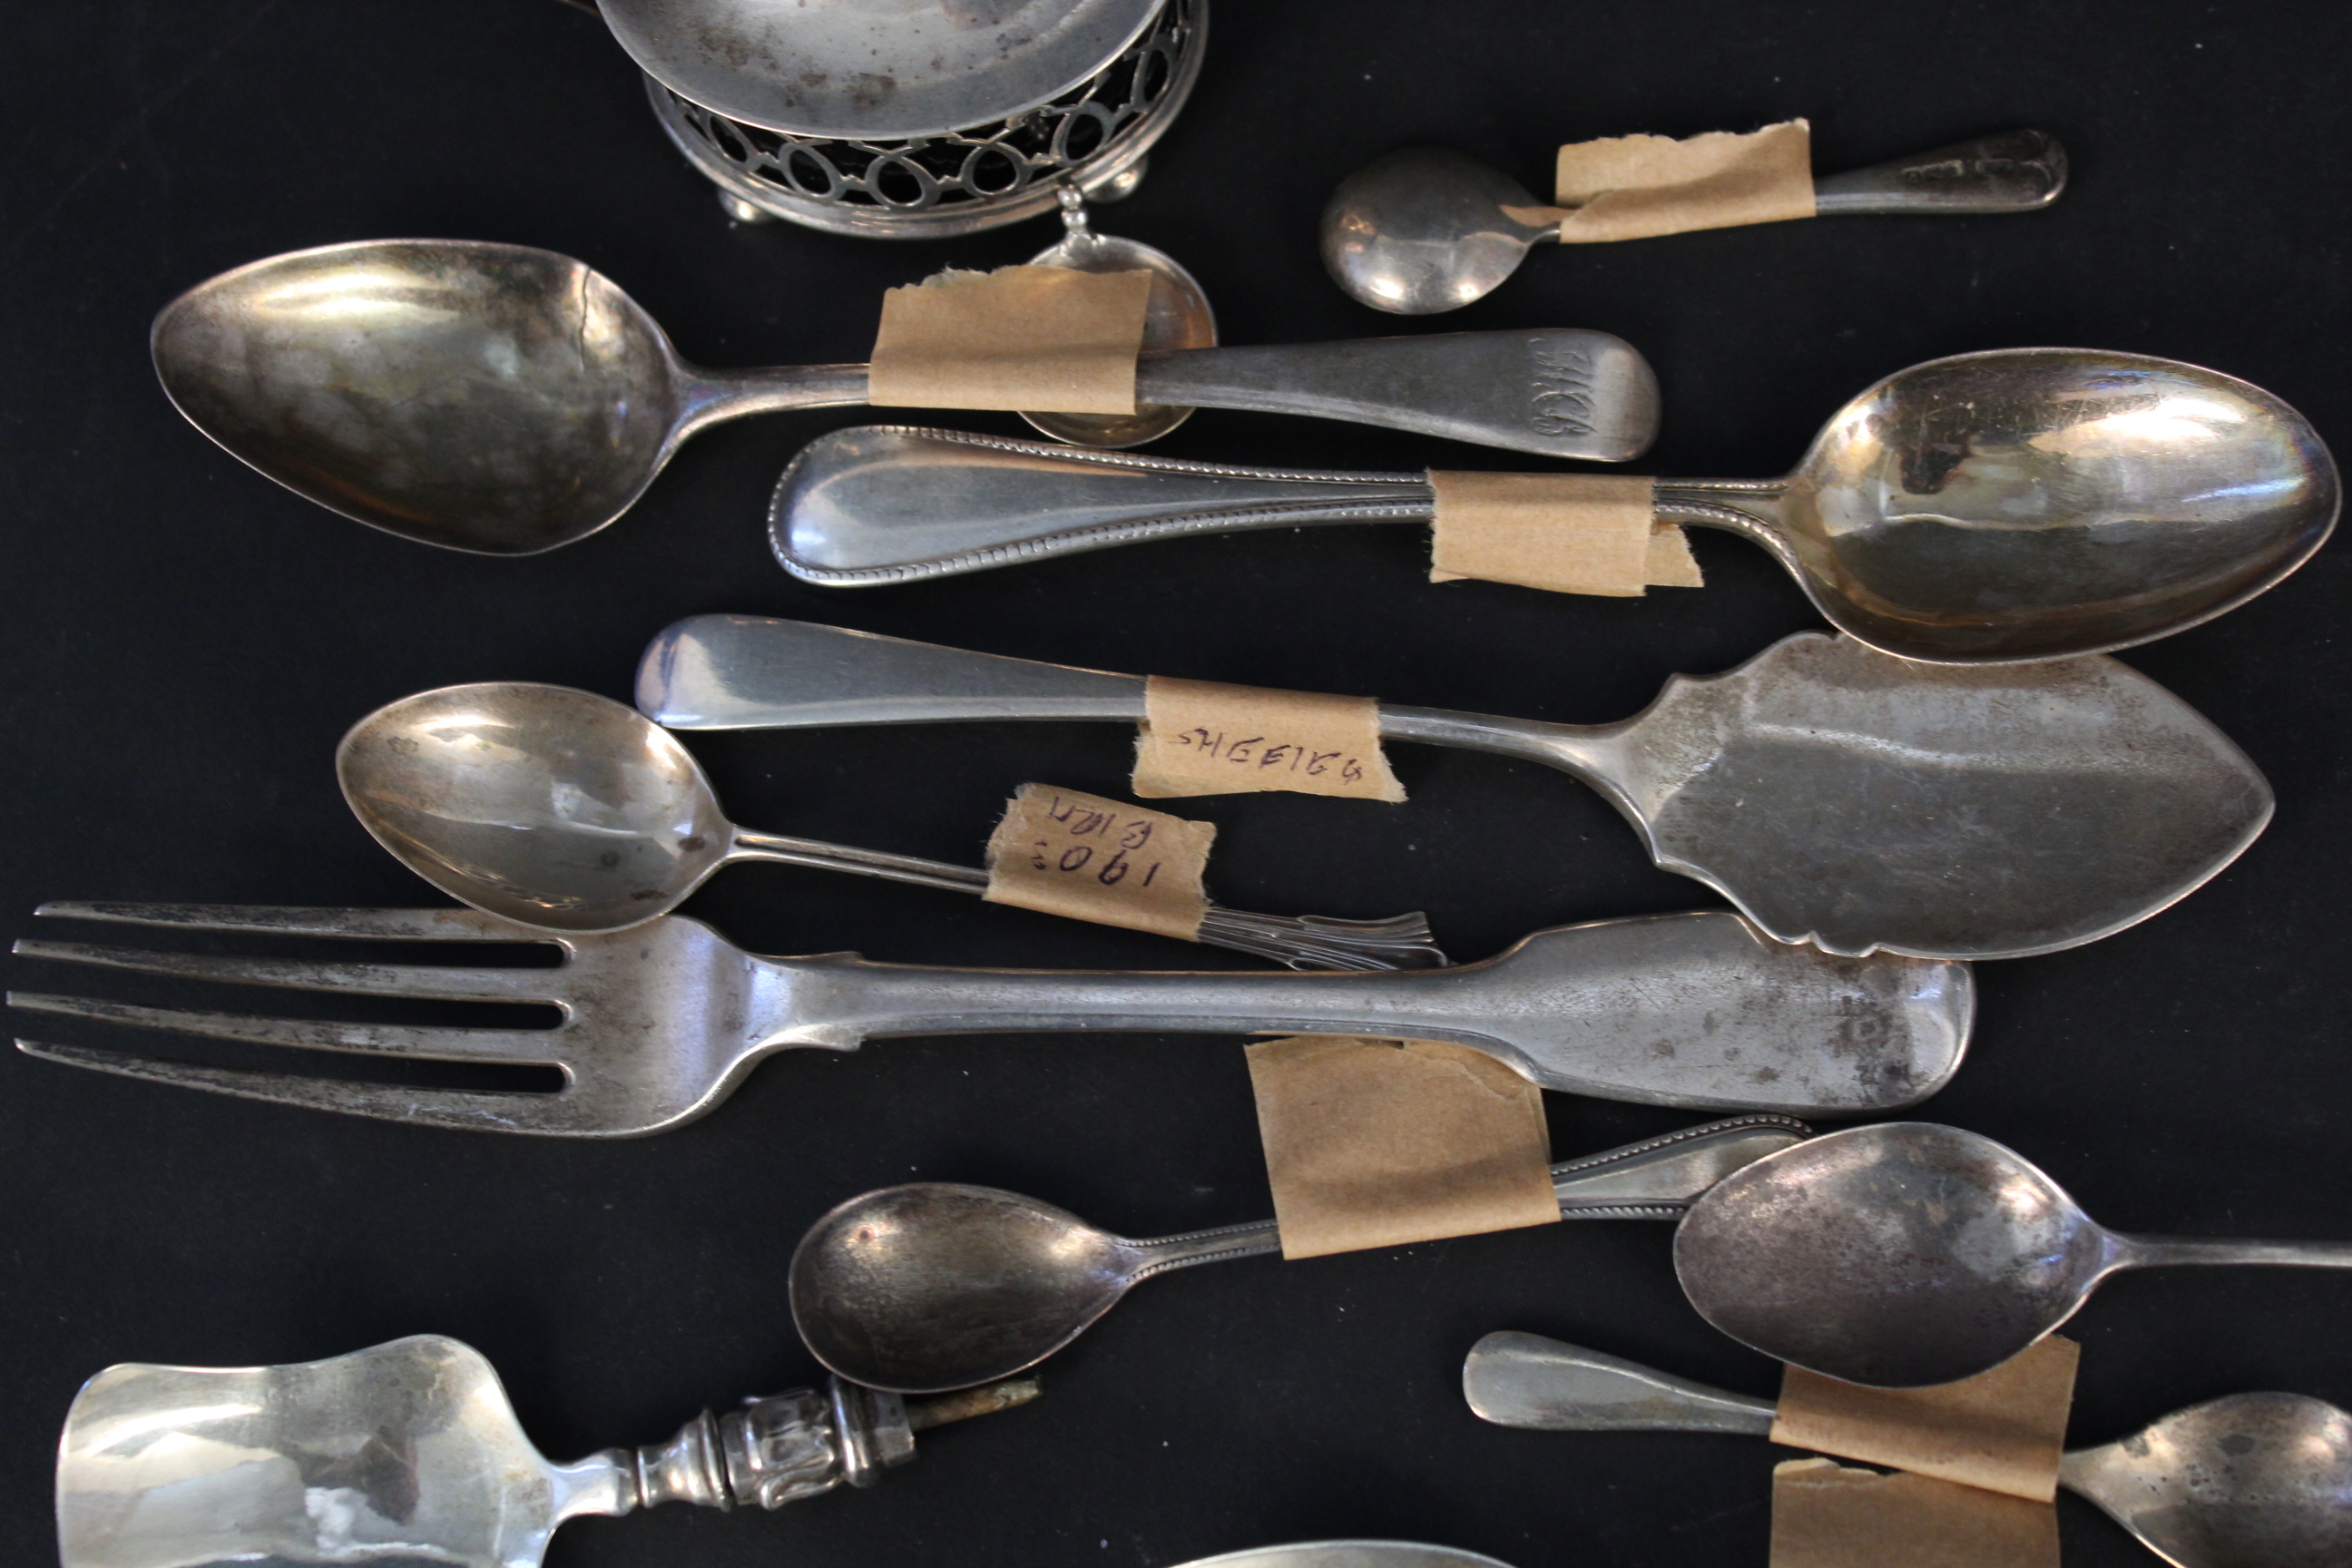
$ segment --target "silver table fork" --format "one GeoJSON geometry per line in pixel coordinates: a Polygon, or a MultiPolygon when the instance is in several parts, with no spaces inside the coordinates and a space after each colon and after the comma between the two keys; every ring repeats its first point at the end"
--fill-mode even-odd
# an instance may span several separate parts
{"type": "Polygon", "coordinates": [[[10,994],[9,1005],[30,1011],[267,1046],[463,1063],[557,1068],[565,1080],[554,1092],[422,1088],[175,1062],[20,1039],[19,1048],[42,1058],[169,1084],[425,1125],[524,1133],[615,1138],[663,1131],[707,1113],[768,1053],[798,1046],[847,1050],[876,1036],[1054,1030],[1345,1034],[1454,1041],[1493,1055],[1546,1089],[1673,1106],[1843,1117],[1880,1114],[1926,1099],[1958,1068],[1969,1031],[1973,990],[1966,964],[1883,955],[1849,959],[1773,942],[1740,916],[1720,910],[1606,921],[1538,932],[1496,958],[1451,969],[1337,973],[1058,972],[940,968],[870,963],[850,954],[772,959],[747,954],[694,919],[670,915],[620,933],[552,934],[467,909],[379,910],[125,903],[47,903],[37,915],[200,931],[397,941],[549,942],[562,950],[558,966],[502,968],[323,963],[24,940],[16,955],[189,978],[426,1000],[554,1005],[562,1019],[554,1028],[433,1027],[236,1016],[49,994],[10,994]]]}

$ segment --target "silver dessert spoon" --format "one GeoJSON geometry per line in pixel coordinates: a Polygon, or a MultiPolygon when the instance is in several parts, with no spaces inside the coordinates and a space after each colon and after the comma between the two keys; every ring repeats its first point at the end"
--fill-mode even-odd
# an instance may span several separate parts
{"type": "MultiPolygon", "coordinates": [[[[1272,1220],[1141,1241],[1115,1236],[1049,1204],[994,1188],[920,1182],[880,1189],[846,1201],[820,1218],[802,1238],[791,1264],[789,1291],[795,1325],[818,1362],[851,1381],[905,1393],[932,1393],[992,1381],[1030,1368],[1073,1341],[1144,1279],[1196,1264],[1279,1251],[1279,1230],[1272,1220]]],[[[1703,1126],[1552,1167],[1562,1218],[1674,1218],[1714,1181],[1768,1152],[1790,1147],[1810,1133],[1803,1123],[1775,1117],[1748,1117],[1703,1126]]]]}
{"type": "MultiPolygon", "coordinates": [[[[334,246],[257,260],[198,285],[158,313],[150,346],[170,399],[201,430],[255,469],[333,510],[415,541],[479,552],[519,555],[555,548],[596,531],[634,503],[688,436],[740,415],[864,404],[868,382],[863,364],[711,372],[682,363],[657,324],[612,282],[577,260],[534,247],[453,240],[385,240],[334,246]]],[[[1556,457],[1626,460],[1646,449],[1658,426],[1655,376],[1632,347],[1604,333],[1559,329],[1242,348],[1199,348],[1142,356],[1136,391],[1149,404],[1293,413],[1378,425],[1556,457]]]]}
{"type": "Polygon", "coordinates": [[[1945,1384],[1975,1375],[2008,1361],[2069,1320],[2105,1278],[2128,1268],[2185,1265],[2277,1265],[2352,1268],[2352,1243],[2247,1241],[2120,1235],[2095,1224],[2043,1173],[1999,1142],[1948,1126],[1898,1122],[1848,1129],[1762,1159],[1706,1194],[1677,1229],[1675,1267],[1691,1303],[1712,1325],[1753,1349],[1828,1376],[1869,1386],[1906,1387],[1945,1384]]]}
{"type": "MultiPolygon", "coordinates": [[[[728,821],[703,770],[673,736],[627,706],[582,690],[537,683],[491,682],[439,689],[389,703],[356,723],[339,745],[335,763],[345,800],[376,841],[439,889],[483,911],[550,931],[588,932],[626,930],[670,912],[721,867],[757,860],[845,872],[976,895],[987,891],[990,874],[978,868],[740,828],[728,821]]],[[[1304,967],[1360,970],[1440,967],[1447,963],[1420,913],[1367,921],[1257,914],[1210,907],[1197,940],[1304,967]]]]}
{"type": "MultiPolygon", "coordinates": [[[[2219,1398],[2173,1413],[2130,1437],[2064,1455],[2058,1482],[2092,1501],[2175,1568],[2340,1568],[2352,1559],[2352,1415],[2314,1397],[2283,1393],[2247,1393],[2219,1398]]],[[[1628,1361],[1529,1333],[1504,1331],[1482,1337],[1465,1360],[1462,1385],[1470,1408],[1483,1419],[1511,1427],[1566,1431],[1667,1431],[1769,1436],[1775,1420],[1773,1403],[1704,1386],[1628,1361]]]]}
{"type": "MultiPolygon", "coordinates": [[[[2179,362],[2100,351],[2022,348],[1962,355],[1909,367],[1865,391],[1833,416],[1793,472],[1780,480],[1659,479],[1653,502],[1656,520],[1732,531],[1771,552],[1832,624],[1890,655],[1938,664],[2016,661],[2116,650],[2175,633],[2241,605],[2294,573],[2328,538],[2340,507],[2339,478],[2325,444],[2295,409],[2251,384],[2179,362]]],[[[1194,534],[1343,523],[1431,521],[1435,500],[1428,475],[1298,471],[1102,455],[945,431],[874,426],[834,432],[805,447],[782,474],[771,510],[772,545],[784,568],[802,580],[838,587],[908,582],[1118,545],[1194,534]]]]}
{"type": "Polygon", "coordinates": [[[57,1467],[57,1512],[62,1568],[229,1568],[229,1564],[433,1564],[454,1568],[537,1568],[557,1527],[582,1515],[618,1515],[671,1501],[772,1509],[845,1485],[863,1488],[916,1456],[913,1432],[1025,1402],[1038,1393],[1034,1380],[974,1390],[948,1399],[914,1403],[842,1382],[753,1400],[719,1417],[706,1411],[664,1445],[603,1450],[573,1464],[551,1464],[524,1435],[492,1366],[479,1352],[453,1339],[423,1334],[318,1362],[235,1369],[118,1363],[83,1384],[67,1415],[57,1467]]]}
{"type": "MultiPolygon", "coordinates": [[[[2154,683],[2111,658],[1964,667],[1908,664],[1849,639],[1796,634],[1725,675],[1674,679],[1643,713],[1611,725],[1576,726],[1431,709],[1381,706],[1376,717],[1382,737],[1514,755],[1563,770],[1602,793],[1642,835],[1655,864],[1714,886],[1773,938],[1852,956],[1880,951],[1957,960],[2022,956],[2091,942],[2155,914],[2218,873],[2262,832],[2273,805],[2263,777],[2215,727],[2154,683]]],[[[795,621],[703,615],[667,627],[640,661],[636,706],[661,723],[681,729],[775,728],[942,721],[1144,718],[1144,679],[961,651],[795,621]]]]}
{"type": "MultiPolygon", "coordinates": [[[[1539,202],[1510,176],[1471,156],[1440,147],[1413,147],[1385,154],[1347,177],[1335,190],[1321,218],[1321,254],[1333,281],[1359,302],[1390,313],[1418,315],[1449,311],[1480,300],[1512,275],[1533,246],[1558,241],[1568,210],[1539,202]]],[[[1818,215],[1969,215],[2024,212],[2050,205],[2064,188],[2068,166],[2057,139],[2037,131],[2018,131],[1973,140],[1854,172],[1816,180],[1814,190],[1818,215]]]]}

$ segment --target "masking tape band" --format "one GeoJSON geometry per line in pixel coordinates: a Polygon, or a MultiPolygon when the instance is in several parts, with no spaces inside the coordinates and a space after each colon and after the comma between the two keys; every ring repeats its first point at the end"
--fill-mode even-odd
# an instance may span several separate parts
{"type": "Polygon", "coordinates": [[[1560,1212],[1549,1172],[1549,1133],[1538,1088],[1484,1053],[1452,1044],[1309,1035],[1252,1043],[1246,1053],[1285,1258],[1295,1258],[1556,1222],[1560,1212]]]}
{"type": "Polygon", "coordinates": [[[1713,132],[1681,140],[1654,135],[1633,135],[1566,145],[1557,154],[1554,198],[1561,213],[1559,237],[1563,243],[1611,242],[1710,228],[1811,217],[1815,214],[1808,121],[1799,118],[1745,134],[1713,132]]]}
{"type": "Polygon", "coordinates": [[[1776,1443],[1888,1467],[2045,1503],[2054,1497],[2080,1349],[2071,1341],[2053,1335],[1990,1372],[1954,1384],[1915,1389],[1881,1389],[1850,1384],[1792,1367],[1787,1368],[1771,1436],[1776,1443]]]}
{"type": "Polygon", "coordinates": [[[1053,267],[1016,266],[988,273],[951,270],[886,293],[868,372],[870,404],[886,405],[1129,415],[1136,411],[1135,382],[1152,275],[1141,270],[1098,274],[1053,267]]]}
{"type": "Polygon", "coordinates": [[[1208,905],[1202,879],[1216,827],[1075,791],[1033,783],[1021,785],[988,842],[986,900],[1194,942],[1208,905]]]}
{"type": "Polygon", "coordinates": [[[2055,1506],[1904,1472],[1886,1474],[1840,1466],[1833,1460],[1815,1458],[1783,1462],[1774,1471],[1769,1568],[2060,1568],[2055,1506]]]}
{"type": "Polygon", "coordinates": [[[1434,497],[1432,582],[1475,578],[1559,592],[1613,596],[1640,596],[1649,585],[1703,587],[1703,579],[1680,526],[1654,521],[1654,479],[1590,474],[1526,474],[1433,470],[1428,477],[1434,497]]]}
{"type": "Polygon", "coordinates": [[[1370,700],[1154,677],[1147,681],[1146,708],[1131,787],[1139,798],[1276,791],[1402,803],[1406,796],[1381,750],[1377,703],[1370,700]]]}

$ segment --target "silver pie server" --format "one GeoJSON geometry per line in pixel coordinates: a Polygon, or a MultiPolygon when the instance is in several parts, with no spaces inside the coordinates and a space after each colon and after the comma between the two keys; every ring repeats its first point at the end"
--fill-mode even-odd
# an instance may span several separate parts
{"type": "MultiPolygon", "coordinates": [[[[1358,302],[1391,313],[1417,315],[1453,310],[1484,297],[1513,274],[1532,247],[1559,240],[1565,210],[1538,201],[1508,175],[1473,157],[1441,147],[1414,147],[1388,153],[1349,174],[1335,190],[1321,217],[1321,251],[1328,272],[1358,302]]],[[[2032,211],[2054,203],[2067,181],[2066,155],[2054,137],[2031,130],[1991,135],[1814,182],[1818,215],[1976,215],[2032,211]]]]}
{"type": "MultiPolygon", "coordinates": [[[[919,1182],[868,1192],[835,1207],[811,1226],[793,1253],[789,1290],[795,1326],[818,1361],[843,1377],[908,1394],[940,1392],[1013,1375],[1066,1346],[1144,1279],[1197,1264],[1279,1251],[1278,1226],[1270,1220],[1146,1240],[1115,1237],[1050,1204],[994,1188],[919,1182]]],[[[1751,1161],[1800,1142],[1811,1129],[1783,1117],[1748,1117],[1705,1125],[1556,1165],[1551,1173],[1562,1219],[1673,1219],[1711,1184],[1751,1161]]]]}
{"type": "MultiPolygon", "coordinates": [[[[747,414],[861,405],[868,399],[864,364],[713,372],[685,364],[657,324],[611,281],[575,259],[541,249],[478,241],[409,239],[359,242],[268,258],[208,279],[163,307],[150,333],[153,362],[167,395],[199,429],[260,473],[342,515],[422,542],[483,553],[527,555],[594,533],[635,502],[685,438],[715,422],[747,414]]],[[[1142,356],[1136,395],[1150,405],[1249,409],[1349,420],[1550,456],[1625,461],[1645,450],[1657,430],[1657,386],[1650,367],[1631,346],[1602,332],[1554,329],[1238,348],[1196,348],[1142,356]]]]}
{"type": "MultiPolygon", "coordinates": [[[[2245,1393],[2215,1399],[2170,1414],[2129,1437],[2064,1454],[2058,1484],[2088,1499],[2175,1568],[2339,1568],[2352,1561],[2352,1415],[2315,1397],[2284,1393],[2245,1393]]],[[[1768,1436],[1774,1425],[1775,1404],[1705,1386],[1624,1360],[1533,1334],[1507,1331],[1486,1334],[1470,1352],[1462,1372],[1465,1397],[1478,1417],[1507,1426],[1555,1431],[1668,1431],[1768,1436]]]]}
{"type": "Polygon", "coordinates": [[[423,1334],[318,1362],[238,1369],[119,1363],[86,1382],[68,1412],[56,1469],[61,1568],[230,1568],[231,1564],[393,1568],[537,1568],[552,1532],[570,1518],[619,1514],[670,1501],[773,1509],[844,1486],[871,1487],[882,1469],[914,1458],[916,1431],[1024,1402],[1037,1394],[1034,1381],[997,1384],[943,1400],[913,1403],[832,1378],[826,1387],[752,1400],[721,1416],[705,1411],[664,1445],[604,1450],[572,1464],[550,1463],[523,1434],[493,1368],[479,1352],[451,1338],[423,1334]]]}
{"type": "MultiPolygon", "coordinates": [[[[1775,940],[1853,956],[1880,951],[1945,959],[2014,957],[2066,948],[2119,931],[2163,910],[2227,866],[2264,827],[2272,794],[2254,765],[2206,720],[2126,665],[2101,657],[2018,665],[1935,666],[1890,658],[1853,639],[1794,635],[1722,676],[1674,679],[1643,714],[1611,725],[1576,726],[1430,709],[1382,706],[1377,716],[1382,738],[1499,752],[1559,768],[1601,792],[1642,834],[1656,864],[1714,886],[1775,940]]],[[[654,640],[639,665],[636,706],[659,722],[677,729],[775,728],[966,720],[1141,720],[1144,679],[973,653],[806,623],[705,615],[672,625],[654,640]]]]}
{"type": "MultiPolygon", "coordinates": [[[[1727,530],[1769,551],[1833,626],[1892,655],[1930,663],[2005,662],[2111,651],[2182,631],[2242,605],[2290,575],[2328,539],[2340,508],[2340,479],[2324,442],[2295,410],[2261,387],[2181,362],[2104,351],[2039,348],[1969,353],[1908,367],[1866,390],[1833,416],[1792,473],[1778,480],[1658,479],[1653,503],[1656,521],[1727,530]]],[[[1118,545],[1196,534],[1349,523],[1432,521],[1436,505],[1429,474],[1286,470],[1096,454],[947,431],[874,426],[834,432],[807,446],[786,468],[771,504],[771,544],[785,569],[803,581],[844,587],[909,582],[1118,545]]]]}

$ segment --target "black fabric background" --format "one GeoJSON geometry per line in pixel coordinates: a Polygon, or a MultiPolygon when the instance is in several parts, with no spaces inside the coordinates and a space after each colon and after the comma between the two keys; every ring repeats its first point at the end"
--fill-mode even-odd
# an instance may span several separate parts
{"type": "MultiPolygon", "coordinates": [[[[547,557],[497,561],[432,551],[343,521],[252,475],[185,426],[155,388],[143,342],[152,310],[203,277],[266,254],[351,238],[422,234],[521,241],[583,257],[644,302],[691,358],[730,365],[861,359],[880,289],[941,267],[1013,262],[1052,240],[1049,220],[951,243],[887,244],[729,225],[651,121],[635,70],[593,17],[545,0],[117,0],[15,13],[0,86],[0,535],[5,536],[0,910],[16,935],[46,898],[386,905],[434,901],[353,823],[329,771],[343,728],[381,701],[450,681],[541,679],[623,696],[647,637],[701,610],[788,615],[1026,657],[1578,721],[1630,714],[1673,672],[1720,670],[1813,617],[1766,556],[1721,534],[1696,538],[1710,587],[1622,604],[1424,580],[1425,534],[1375,527],[1197,539],[887,590],[832,594],[794,584],[766,553],[766,493],[796,446],[861,411],[743,420],[698,438],[620,524],[547,557]]],[[[1841,401],[1895,367],[1956,351],[2055,342],[2175,355],[2249,377],[2345,433],[2349,14],[2338,5],[1666,1],[1635,5],[1217,2],[1206,74],[1139,194],[1098,225],[1169,248],[1204,281],[1234,343],[1550,323],[1610,329],[1654,358],[1668,398],[1654,472],[1756,477],[1781,471],[1841,401]],[[1838,170],[2015,124],[2062,135],[2077,178],[2055,210],[2020,219],[1814,221],[1542,255],[1481,306],[1423,323],[1375,316],[1323,278],[1313,218],[1340,175],[1392,144],[1449,142],[1541,184],[1559,140],[1741,127],[1808,114],[1821,167],[1838,170]]],[[[0,1058],[0,1541],[46,1560],[55,1430],[77,1384],[111,1361],[295,1362],[433,1330],[486,1351],[551,1456],[662,1437],[699,1406],[811,1381],[782,1300],[791,1244],[834,1201],[916,1175],[1009,1185],[1137,1236],[1260,1217],[1268,1201],[1236,1042],[1178,1036],[912,1039],[775,1059],[701,1123],[614,1144],[465,1135],[277,1109],[0,1058]]],[[[1570,1226],[1292,1265],[1240,1262],[1150,1283],[1051,1366],[1040,1405],[926,1438],[918,1465],[773,1517],[677,1509],[566,1527],[551,1563],[1146,1568],[1285,1539],[1381,1535],[1453,1543],[1528,1568],[1761,1563],[1773,1450],[1730,1438],[1525,1435],[1474,1421],[1456,1391],[1462,1352],[1492,1328],[1542,1331],[1759,1394],[1775,1369],[1707,1330],[1674,1288],[1664,1226],[1570,1226]]],[[[2341,994],[2352,927],[2338,912],[2352,656],[2340,637],[2348,558],[2339,543],[2251,609],[2128,657],[2231,731],[2276,785],[2277,821],[2241,863],[2171,913],[2090,948],[1985,968],[1973,1059],[1926,1113],[2011,1142],[2117,1227],[2216,1234],[2352,1236],[2341,994]]],[[[1547,924],[1709,904],[1698,885],[1654,870],[1597,795],[1531,764],[1403,746],[1404,808],[1274,795],[1191,804],[1222,828],[1212,888],[1233,906],[1370,915],[1423,907],[1463,958],[1547,924]]],[[[694,738],[734,817],[751,826],[970,861],[1011,786],[1031,777],[1116,793],[1130,743],[1118,726],[1031,724],[694,738]]],[[[2352,1405],[2351,1278],[2220,1269],[2121,1278],[2085,1311],[2076,1442],[2106,1441],[2181,1405],[2242,1389],[2294,1389],[2352,1405]]],[[[753,950],[986,964],[1151,965],[1187,960],[1157,940],[814,871],[740,868],[688,906],[753,950]]],[[[1158,449],[1215,460],[1398,468],[1508,459],[1371,429],[1205,412],[1158,449]]],[[[1554,1098],[1561,1156],[1684,1124],[1680,1114],[1554,1098]]],[[[2061,1502],[2072,1568],[2149,1561],[2085,1503],[2061,1502]]],[[[12,961],[12,985],[131,994],[124,983],[12,961]]],[[[37,1037],[157,1046],[42,1022],[37,1037]]],[[[1016,433],[1010,416],[937,421],[1016,433]]]]}

